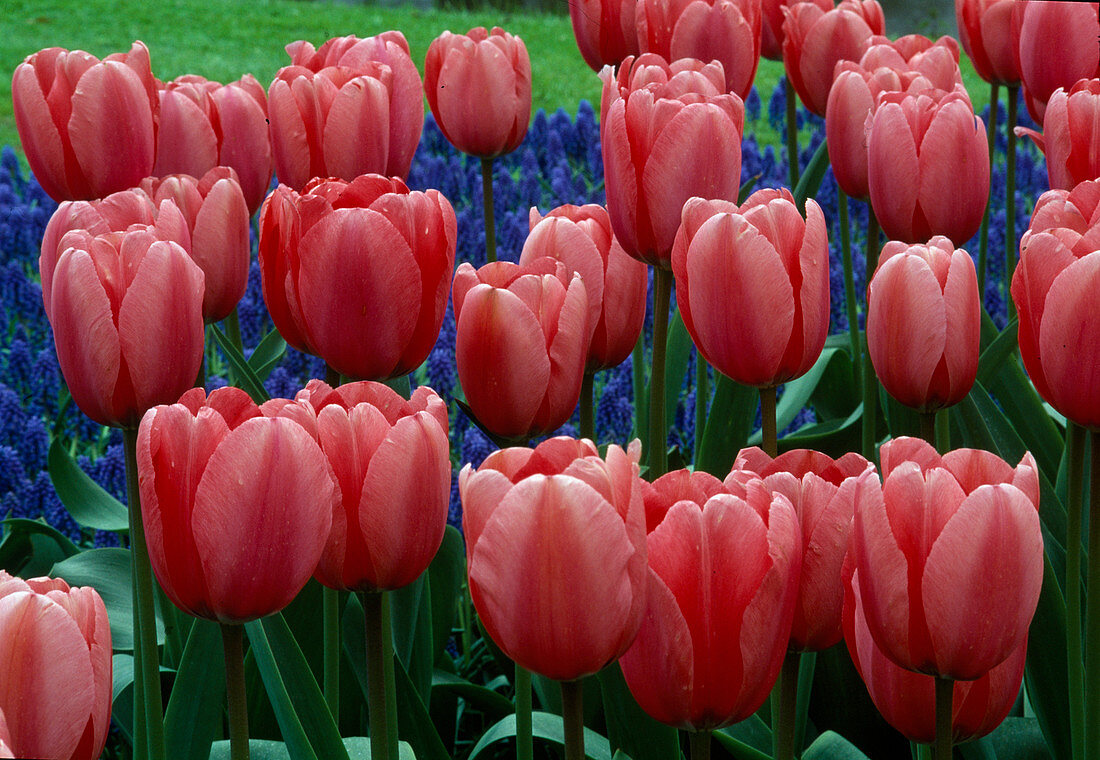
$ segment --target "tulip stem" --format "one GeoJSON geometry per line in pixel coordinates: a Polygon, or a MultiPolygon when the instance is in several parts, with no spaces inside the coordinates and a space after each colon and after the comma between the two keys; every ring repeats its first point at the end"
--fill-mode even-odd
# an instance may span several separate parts
{"type": "MultiPolygon", "coordinates": [[[[864,458],[874,462],[878,403],[878,383],[867,345],[865,330],[864,343],[863,378],[863,400],[861,449],[864,458]]],[[[865,262],[865,283],[869,284],[877,266],[880,249],[878,244],[879,226],[873,208],[868,203],[868,223],[865,262]]]]}
{"type": "Polygon", "coordinates": [[[690,760],[710,760],[711,752],[711,730],[689,731],[690,760]]]}
{"type": "Polygon", "coordinates": [[[594,419],[594,373],[587,370],[583,374],[580,399],[580,437],[595,441],[596,437],[594,419]]]}
{"type": "Polygon", "coordinates": [[[1086,613],[1085,658],[1085,696],[1086,700],[1085,739],[1085,757],[1100,757],[1100,519],[1096,518],[1100,510],[1100,433],[1091,430],[1089,437],[1091,448],[1089,530],[1086,613]]]}
{"type": "Polygon", "coordinates": [[[141,693],[144,715],[143,726],[147,741],[147,757],[151,760],[162,760],[166,757],[163,724],[163,706],[161,697],[152,572],[144,532],[139,490],[136,455],[137,427],[124,427],[123,432],[124,453],[126,465],[129,514],[129,531],[132,555],[133,582],[136,589],[135,625],[134,638],[139,660],[136,665],[141,682],[141,693]]]}
{"type": "Polygon", "coordinates": [[[919,411],[921,437],[935,448],[936,445],[936,411],[919,411]]]}
{"type": "Polygon", "coordinates": [[[862,381],[862,356],[858,318],[857,296],[855,290],[851,247],[848,196],[838,187],[837,191],[844,285],[853,373],[857,381],[862,381]]]}
{"type": "Polygon", "coordinates": [[[585,756],[583,725],[583,686],[581,680],[560,681],[562,701],[562,714],[564,730],[564,738],[565,760],[584,760],[585,756]]]}
{"type": "Polygon", "coordinates": [[[632,385],[635,426],[635,437],[641,437],[643,430],[648,430],[648,407],[645,396],[645,333],[641,330],[632,353],[632,385]]]}
{"type": "Polygon", "coordinates": [[[693,449],[695,462],[699,462],[699,454],[706,425],[709,397],[709,387],[708,364],[700,352],[696,349],[696,373],[695,418],[693,449]]]}
{"type": "Polygon", "coordinates": [[[798,148],[797,109],[797,95],[788,77],[785,83],[787,136],[787,153],[789,169],[789,177],[791,193],[797,187],[800,177],[798,148]]]}
{"type": "Polygon", "coordinates": [[[393,643],[391,604],[392,593],[384,591],[379,594],[382,598],[381,604],[383,659],[383,673],[385,697],[386,723],[388,739],[388,760],[399,760],[399,739],[398,718],[396,697],[395,658],[393,643]]]}
{"type": "Polygon", "coordinates": [[[243,645],[243,626],[238,624],[229,624],[221,623],[221,629],[225,663],[229,724],[231,760],[249,760],[249,737],[243,645]]]}
{"type": "Polygon", "coordinates": [[[368,713],[371,756],[377,760],[387,760],[390,756],[388,725],[386,711],[386,686],[384,678],[384,648],[383,596],[382,592],[365,592],[363,596],[366,648],[366,664],[368,687],[368,713]]]}
{"type": "Polygon", "coordinates": [[[951,760],[952,754],[952,738],[953,696],[954,680],[935,676],[935,703],[936,727],[935,760],[951,760]]]}
{"type": "Polygon", "coordinates": [[[493,200],[493,158],[481,158],[481,164],[483,205],[487,262],[491,263],[497,260],[496,251],[495,228],[493,200]]]}
{"type": "Polygon", "coordinates": [[[777,386],[759,388],[762,425],[761,430],[763,449],[768,456],[775,458],[778,454],[776,409],[777,399],[777,386]]]}
{"type": "Polygon", "coordinates": [[[229,340],[243,355],[244,351],[241,335],[239,317],[237,308],[235,307],[226,318],[224,322],[226,335],[229,340]]]}
{"type": "Polygon", "coordinates": [[[1009,319],[1015,316],[1015,303],[1008,295],[1010,291],[1012,277],[1015,267],[1017,240],[1015,221],[1015,180],[1016,158],[1016,140],[1015,131],[1019,85],[1007,87],[1008,100],[1007,129],[1005,221],[1005,252],[1004,285],[1005,301],[1007,302],[1009,319]]]}
{"type": "Polygon", "coordinates": [[[796,723],[798,687],[801,653],[788,651],[785,655],[777,686],[773,691],[773,720],[772,724],[774,752],[775,760],[791,760],[794,756],[794,743],[796,723]]]}
{"type": "Polygon", "coordinates": [[[1067,590],[1067,675],[1069,690],[1069,715],[1071,734],[1072,757],[1084,758],[1084,696],[1081,609],[1081,541],[1086,429],[1069,421],[1067,432],[1067,494],[1068,498],[1066,578],[1067,590]]]}
{"type": "Polygon", "coordinates": [[[532,691],[532,673],[516,663],[515,668],[516,740],[517,760],[532,760],[533,754],[532,691]]]}
{"type": "Polygon", "coordinates": [[[339,590],[327,587],[322,587],[323,621],[323,676],[325,700],[335,722],[339,723],[339,679],[340,649],[339,590]]]}
{"type": "MultiPolygon", "coordinates": [[[[986,279],[989,224],[993,195],[991,182],[990,191],[980,229],[980,243],[978,265],[978,287],[980,298],[983,303],[985,299],[985,285],[986,279]]],[[[987,138],[989,161],[992,169],[994,160],[996,125],[997,113],[999,102],[999,84],[995,82],[990,84],[990,113],[987,125],[987,138]]]]}
{"type": "Polygon", "coordinates": [[[667,430],[665,416],[665,364],[668,321],[672,282],[672,271],[655,266],[653,337],[650,388],[649,419],[649,476],[654,479],[664,474],[667,468],[666,449],[667,430]]]}
{"type": "Polygon", "coordinates": [[[951,450],[950,431],[950,418],[946,409],[937,411],[935,419],[935,446],[937,450],[941,455],[946,453],[951,450]]]}

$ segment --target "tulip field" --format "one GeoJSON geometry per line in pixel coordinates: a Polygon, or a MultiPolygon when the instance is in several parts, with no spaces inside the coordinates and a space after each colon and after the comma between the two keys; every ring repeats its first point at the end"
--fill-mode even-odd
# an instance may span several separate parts
{"type": "MultiPolygon", "coordinates": [[[[13,94],[0,115],[0,245],[0,757],[133,760],[550,760],[1100,760],[1100,417],[1100,3],[958,0],[952,36],[890,35],[878,0],[574,0],[569,20],[503,14],[498,26],[433,29],[430,13],[257,3],[238,19],[273,39],[188,54],[127,37],[115,50],[7,50],[41,29],[0,42],[13,94]],[[329,28],[355,17],[374,26],[329,28]]],[[[59,10],[47,2],[26,23],[47,25],[59,10]]]]}

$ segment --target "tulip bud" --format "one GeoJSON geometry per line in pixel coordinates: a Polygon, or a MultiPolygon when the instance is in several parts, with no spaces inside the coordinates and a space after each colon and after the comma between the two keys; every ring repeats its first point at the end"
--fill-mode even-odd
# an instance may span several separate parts
{"type": "Polygon", "coordinates": [[[1100,56],[1097,49],[1097,30],[1100,25],[1100,4],[1085,2],[1034,2],[1024,4],[1019,35],[1019,57],[1024,99],[1030,114],[1037,123],[1043,124],[1047,101],[1058,88],[1068,88],[1081,79],[1100,77],[1100,56]]]}
{"type": "Polygon", "coordinates": [[[636,0],[572,0],[569,4],[570,17],[575,39],[583,59],[597,74],[604,65],[618,66],[626,57],[638,54],[635,19],[636,0]]]}
{"type": "Polygon", "coordinates": [[[980,77],[987,82],[1017,87],[1021,81],[1020,38],[1023,4],[1010,0],[955,0],[955,9],[960,41],[980,77]]]}
{"type": "Polygon", "coordinates": [[[1060,88],[1053,93],[1046,107],[1041,134],[1026,128],[1016,127],[1015,131],[1018,136],[1028,135],[1045,155],[1050,189],[1072,190],[1077,184],[1100,177],[1100,124],[1100,78],[1080,80],[1069,89],[1060,88]]]}

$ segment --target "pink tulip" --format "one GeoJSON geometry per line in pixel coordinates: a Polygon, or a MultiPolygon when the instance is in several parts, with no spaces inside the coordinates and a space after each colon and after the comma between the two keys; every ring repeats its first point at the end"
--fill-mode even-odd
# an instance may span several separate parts
{"type": "Polygon", "coordinates": [[[617,366],[631,353],[644,324],[648,279],[646,265],[627,255],[613,235],[607,210],[601,206],[589,204],[584,206],[561,206],[542,216],[535,207],[530,210],[530,234],[524,244],[519,262],[522,266],[543,256],[559,259],[574,271],[582,275],[588,302],[588,322],[591,333],[585,371],[592,372],[617,366]]]}
{"type": "Polygon", "coordinates": [[[1100,26],[1100,4],[1081,2],[1031,2],[1024,4],[1019,39],[1019,57],[1024,99],[1030,114],[1037,123],[1043,124],[1047,101],[1058,88],[1069,88],[1079,80],[1100,77],[1100,52],[1098,48],[1097,37],[1100,26]]]}
{"type": "Polygon", "coordinates": [[[17,757],[65,758],[69,760],[96,760],[104,750],[110,722],[112,698],[112,651],[110,627],[104,602],[93,587],[71,588],[63,579],[39,578],[23,580],[0,570],[0,662],[4,662],[4,677],[0,681],[0,756],[17,757]]]}
{"type": "Polygon", "coordinates": [[[1019,47],[1023,5],[1013,0],[955,0],[955,9],[960,41],[980,77],[988,82],[1018,87],[1021,80],[1019,47]]]}
{"type": "Polygon", "coordinates": [[[910,245],[893,240],[884,245],[878,267],[868,287],[868,310],[866,320],[868,350],[877,375],[884,388],[901,403],[927,413],[958,403],[968,394],[975,380],[978,366],[981,318],[981,306],[974,263],[967,251],[955,248],[948,238],[936,236],[926,244],[910,245]]]}
{"type": "Polygon", "coordinates": [[[872,37],[870,46],[860,59],[860,67],[872,71],[885,67],[901,72],[908,71],[926,78],[933,87],[944,90],[951,90],[963,84],[959,64],[959,45],[952,37],[944,36],[934,41],[922,35],[910,34],[893,40],[879,36],[872,37]]]}
{"type": "Polygon", "coordinates": [[[574,36],[583,59],[594,71],[599,72],[604,65],[616,66],[627,57],[638,54],[635,20],[636,0],[574,0],[568,4],[574,36]]]}
{"type": "Polygon", "coordinates": [[[711,365],[737,382],[762,387],[771,387],[802,375],[817,361],[824,345],[829,323],[828,243],[823,213],[815,201],[807,199],[805,219],[801,216],[788,189],[755,191],[740,208],[727,201],[689,200],[683,210],[683,221],[671,255],[678,303],[686,327],[699,351],[711,365]]]}
{"type": "Polygon", "coordinates": [[[114,53],[102,61],[84,51],[49,48],[28,56],[12,75],[12,92],[15,121],[30,168],[48,195],[56,201],[99,198],[134,186],[153,169],[157,134],[156,118],[158,103],[147,47],[138,40],[127,53],[114,53]]]}
{"type": "Polygon", "coordinates": [[[1049,99],[1043,121],[1043,130],[1041,134],[1027,128],[1017,127],[1015,131],[1018,136],[1028,135],[1044,153],[1050,188],[1067,190],[1084,181],[1100,178],[1100,78],[1080,80],[1069,89],[1058,88],[1049,99]]]}
{"type": "Polygon", "coordinates": [[[481,424],[496,435],[511,439],[527,438],[553,431],[569,420],[578,402],[588,346],[588,301],[582,276],[571,271],[564,263],[547,257],[535,260],[523,267],[509,262],[493,262],[476,270],[467,262],[457,267],[452,290],[456,325],[456,368],[467,402],[481,424]]]}
{"type": "MultiPolygon", "coordinates": [[[[762,0],[761,56],[776,61],[783,61],[783,43],[784,39],[783,24],[785,16],[784,11],[792,2],[792,0],[762,0]]],[[[794,0],[794,2],[812,2],[824,11],[830,11],[833,7],[833,0],[794,0]]]]}
{"type": "Polygon", "coordinates": [[[601,146],[604,160],[607,205],[615,236],[628,254],[647,263],[667,268],[683,205],[691,196],[736,200],[739,192],[744,105],[738,96],[725,93],[725,77],[720,63],[705,64],[690,58],[669,64],[655,54],[644,54],[635,59],[627,58],[615,73],[607,66],[600,74],[603,84],[601,107],[601,146]]]}
{"type": "Polygon", "coordinates": [[[601,459],[592,441],[560,437],[547,440],[534,449],[510,448],[492,452],[476,471],[466,464],[459,476],[470,591],[482,625],[504,653],[524,668],[556,680],[572,680],[592,674],[619,658],[634,640],[646,609],[646,541],[638,464],[640,446],[635,442],[628,453],[613,443],[601,459]]]}
{"type": "Polygon", "coordinates": [[[975,680],[1003,662],[1023,644],[1038,601],[1043,575],[1043,543],[1038,514],[1039,495],[1038,470],[1029,452],[1015,469],[990,452],[961,448],[940,456],[930,444],[915,438],[898,438],[885,443],[880,450],[884,483],[881,499],[863,503],[854,516],[851,553],[859,577],[860,597],[873,640],[892,662],[911,671],[957,680],[975,680]]]}
{"type": "Polygon", "coordinates": [[[478,26],[464,35],[456,35],[446,30],[430,44],[425,62],[424,88],[431,111],[440,129],[449,142],[461,151],[480,158],[491,158],[514,151],[526,136],[531,110],[531,73],[529,56],[522,39],[495,26],[490,33],[478,26]]]}
{"type": "Polygon", "coordinates": [[[435,190],[410,192],[401,180],[366,174],[351,181],[315,179],[300,194],[282,184],[266,200],[260,215],[259,257],[264,299],[276,327],[291,346],[320,356],[336,371],[354,378],[385,379],[407,374],[423,362],[435,343],[444,317],[455,255],[456,221],[450,202],[435,190]]]}

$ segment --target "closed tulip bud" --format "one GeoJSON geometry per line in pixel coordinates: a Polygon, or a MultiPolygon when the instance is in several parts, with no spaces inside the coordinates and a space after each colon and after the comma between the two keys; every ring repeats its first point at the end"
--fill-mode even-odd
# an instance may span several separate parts
{"type": "Polygon", "coordinates": [[[1043,124],[1047,101],[1058,88],[1071,88],[1078,80],[1100,77],[1100,54],[1097,47],[1097,30],[1100,25],[1100,4],[1083,2],[1032,2],[1023,4],[1021,25],[1019,35],[1019,57],[1024,99],[1030,114],[1037,123],[1043,124]]]}
{"type": "Polygon", "coordinates": [[[692,196],[736,201],[739,192],[744,105],[739,97],[725,92],[725,77],[720,63],[705,64],[694,59],[682,59],[669,64],[655,54],[644,54],[635,59],[626,59],[615,74],[608,66],[600,74],[603,84],[601,107],[601,147],[604,158],[607,206],[615,236],[628,254],[647,263],[667,269],[683,205],[692,196]]]}
{"type": "Polygon", "coordinates": [[[575,0],[568,5],[574,36],[583,59],[594,71],[599,72],[604,65],[616,66],[627,57],[638,54],[635,19],[636,15],[636,0],[575,0]]]}
{"type": "Polygon", "coordinates": [[[48,48],[29,56],[16,68],[12,80],[13,109],[20,140],[32,172],[48,195],[56,201],[94,199],[135,186],[153,169],[157,134],[156,118],[158,103],[147,47],[139,41],[134,43],[128,53],[114,53],[102,61],[83,51],[48,48]]]}
{"type": "Polygon", "coordinates": [[[331,368],[350,377],[380,380],[407,374],[423,362],[435,343],[444,317],[455,255],[456,219],[449,201],[435,190],[410,192],[401,180],[366,174],[351,181],[315,179],[300,194],[282,184],[267,199],[260,213],[259,258],[264,299],[275,325],[290,346],[322,357],[331,368]]]}
{"type": "Polygon", "coordinates": [[[1051,96],[1046,108],[1042,134],[1026,128],[1016,127],[1017,136],[1029,136],[1045,155],[1050,189],[1070,190],[1079,183],[1100,178],[1100,126],[1100,78],[1081,79],[1069,89],[1060,88],[1051,96]]]}
{"type": "Polygon", "coordinates": [[[664,475],[647,488],[648,606],[636,640],[621,660],[623,674],[635,700],[652,718],[682,729],[709,730],[742,720],[757,710],[769,694],[782,665],[798,592],[801,546],[797,514],[785,495],[772,493],[758,477],[733,474],[724,483],[705,473],[682,470],[664,475]],[[663,512],[656,524],[651,518],[654,512],[663,512]]]}
{"type": "Polygon", "coordinates": [[[671,256],[678,302],[685,326],[701,354],[716,370],[741,383],[761,387],[772,387],[802,375],[818,360],[827,334],[829,316],[828,241],[823,213],[815,201],[807,199],[805,219],[801,216],[788,189],[755,191],[740,208],[726,201],[689,200],[683,208],[683,221],[671,256]]]}
{"type": "MultiPolygon", "coordinates": [[[[783,10],[791,4],[791,0],[762,0],[761,55],[769,60],[778,61],[783,61],[783,43],[784,39],[783,24],[785,16],[783,10]]],[[[795,0],[795,2],[812,2],[824,11],[830,11],[833,7],[833,0],[795,0]]]]}
{"type": "Polygon", "coordinates": [[[959,39],[979,76],[987,82],[1018,87],[1021,79],[1019,46],[1023,5],[1013,0],[955,0],[955,9],[959,39]]]}
{"type": "Polygon", "coordinates": [[[308,429],[319,443],[332,468],[339,486],[332,518],[332,526],[314,577],[330,588],[359,591],[395,590],[411,583],[425,571],[441,544],[447,519],[451,479],[446,404],[429,387],[419,386],[408,401],[382,383],[356,382],[333,388],[318,380],[312,380],[293,400],[274,400],[263,405],[265,414],[294,419],[308,429]]]}
{"type": "Polygon", "coordinates": [[[593,203],[582,206],[563,205],[543,216],[533,207],[530,213],[530,234],[524,244],[519,262],[522,266],[544,255],[560,260],[582,276],[588,301],[588,321],[591,337],[585,371],[592,372],[617,366],[630,354],[643,327],[646,307],[648,278],[646,266],[625,253],[614,237],[606,209],[593,203]]]}
{"type": "Polygon", "coordinates": [[[578,402],[588,346],[588,302],[583,278],[561,262],[544,256],[523,266],[507,262],[493,262],[477,270],[465,262],[456,271],[453,287],[457,373],[467,402],[481,424],[499,437],[521,440],[553,431],[569,420],[578,402]]]}
{"type": "Polygon", "coordinates": [[[914,244],[942,234],[958,246],[978,232],[989,193],[990,168],[985,126],[976,115],[963,89],[950,91],[926,90],[913,94],[887,92],[880,95],[873,115],[868,121],[868,184],[871,203],[876,216],[888,238],[914,244]]]}
{"type": "Polygon", "coordinates": [[[852,519],[857,505],[882,489],[874,465],[858,454],[849,453],[835,460],[822,453],[805,449],[789,451],[773,459],[760,449],[755,447],[741,450],[734,463],[734,470],[751,471],[763,478],[765,487],[774,493],[784,495],[794,507],[801,527],[802,565],[798,596],[788,646],[792,651],[821,651],[839,642],[842,638],[841,617],[843,591],[840,581],[840,571],[848,545],[852,519]]]}
{"type": "Polygon", "coordinates": [[[868,287],[866,327],[869,354],[876,373],[886,391],[903,404],[927,413],[958,403],[968,394],[976,378],[980,344],[981,306],[974,263],[967,251],[958,249],[945,237],[936,236],[925,245],[910,245],[893,240],[884,245],[878,267],[868,287]]]}
{"type": "Polygon", "coordinates": [[[103,752],[110,724],[112,697],[112,645],[107,610],[99,594],[92,587],[72,588],[62,579],[40,578],[24,580],[0,571],[0,662],[4,662],[4,677],[0,681],[0,757],[65,758],[69,760],[95,760],[103,752]]]}
{"type": "Polygon", "coordinates": [[[880,451],[884,481],[881,498],[866,501],[856,510],[850,551],[859,577],[860,597],[872,637],[884,654],[901,668],[955,680],[976,680],[1010,657],[1023,644],[1038,601],[1043,575],[1043,543],[1038,514],[1039,497],[1038,470],[1029,452],[1015,469],[991,452],[960,448],[941,456],[924,440],[903,437],[886,442],[880,451]]]}
{"type": "Polygon", "coordinates": [[[526,669],[557,680],[573,680],[592,674],[619,658],[633,642],[646,608],[646,537],[638,464],[640,448],[636,441],[627,453],[613,443],[602,459],[591,441],[558,437],[544,442],[534,449],[511,448],[495,451],[475,470],[467,464],[459,474],[470,593],[482,625],[505,654],[526,669]]]}
{"type": "Polygon", "coordinates": [[[530,119],[531,101],[531,72],[529,56],[522,39],[495,26],[490,33],[480,26],[464,35],[456,35],[446,31],[430,43],[425,62],[424,90],[433,116],[446,139],[459,150],[479,158],[492,158],[514,151],[524,139],[530,119]]]}
{"type": "Polygon", "coordinates": [[[143,418],[137,436],[137,461],[142,511],[152,568],[162,588],[174,604],[190,614],[224,623],[243,623],[277,612],[293,599],[313,574],[321,557],[338,501],[332,469],[314,438],[303,424],[284,417],[265,416],[242,390],[226,386],[207,395],[200,387],[187,392],[174,405],[153,407],[143,418]]]}

